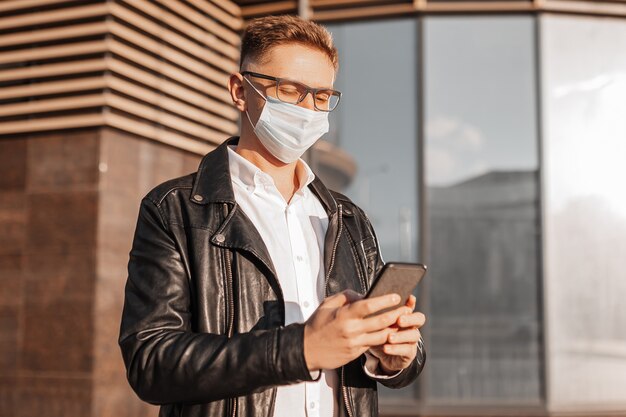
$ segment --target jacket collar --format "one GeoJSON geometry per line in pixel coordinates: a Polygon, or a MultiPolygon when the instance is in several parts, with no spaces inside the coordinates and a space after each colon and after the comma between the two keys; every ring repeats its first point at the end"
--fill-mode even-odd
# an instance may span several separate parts
{"type": "MultiPolygon", "coordinates": [[[[239,140],[239,136],[232,136],[202,158],[196,176],[193,186],[190,198],[192,202],[197,204],[220,203],[228,203],[235,204],[235,200],[229,168],[228,145],[236,145],[239,140]]],[[[337,204],[330,192],[316,174],[314,180],[307,186],[314,192],[321,202],[328,214],[334,214],[337,210],[337,204]]]]}
{"type": "Polygon", "coordinates": [[[228,165],[228,158],[227,147],[228,143],[237,144],[239,137],[230,137],[216,148],[204,156],[201,161],[195,178],[190,198],[192,202],[198,204],[221,203],[225,202],[234,204],[235,200],[228,165]]]}

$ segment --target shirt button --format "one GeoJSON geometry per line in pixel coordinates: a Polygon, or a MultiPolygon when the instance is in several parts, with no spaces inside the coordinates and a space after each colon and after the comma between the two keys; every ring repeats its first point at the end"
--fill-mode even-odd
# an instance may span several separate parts
{"type": "Polygon", "coordinates": [[[316,405],[316,403],[314,402],[310,402],[309,406],[310,406],[311,409],[315,409],[316,405]]]}
{"type": "MultiPolygon", "coordinates": [[[[310,304],[309,303],[308,301],[305,301],[303,304],[305,308],[308,308],[310,304]]],[[[314,404],[313,402],[312,404],[314,404]]]]}
{"type": "Polygon", "coordinates": [[[203,199],[203,197],[201,195],[197,194],[193,196],[193,199],[196,201],[202,201],[203,199]]]}
{"type": "Polygon", "coordinates": [[[220,243],[223,243],[225,240],[225,238],[223,234],[219,234],[215,236],[215,240],[220,243]]]}
{"type": "Polygon", "coordinates": [[[301,262],[302,260],[303,262],[303,257],[299,255],[297,256],[297,260],[301,262]]]}

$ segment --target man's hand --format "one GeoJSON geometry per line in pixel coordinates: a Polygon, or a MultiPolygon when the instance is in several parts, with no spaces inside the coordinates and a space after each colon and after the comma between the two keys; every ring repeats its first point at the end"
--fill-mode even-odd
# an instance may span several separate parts
{"type": "Polygon", "coordinates": [[[407,313],[407,306],[401,306],[392,310],[369,318],[365,317],[378,311],[398,304],[400,298],[396,293],[363,300],[361,295],[351,290],[346,290],[325,299],[306,322],[304,332],[304,355],[309,370],[332,369],[339,367],[355,359],[372,347],[382,345],[386,343],[390,334],[398,331],[392,325],[398,322],[400,315],[407,313]]]}
{"type": "Polygon", "coordinates": [[[417,344],[421,336],[420,329],[424,324],[426,319],[424,314],[420,312],[413,312],[416,304],[416,300],[415,296],[411,295],[404,308],[406,313],[398,317],[397,321],[393,326],[398,330],[394,332],[389,332],[387,340],[381,345],[370,348],[369,352],[380,360],[379,366],[385,374],[391,374],[401,370],[409,366],[416,356],[418,347],[417,344]]]}

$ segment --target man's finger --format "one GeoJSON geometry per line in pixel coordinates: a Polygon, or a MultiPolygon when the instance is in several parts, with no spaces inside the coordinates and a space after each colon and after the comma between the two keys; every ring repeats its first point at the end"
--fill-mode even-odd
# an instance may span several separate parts
{"type": "Polygon", "coordinates": [[[359,343],[364,346],[366,346],[370,348],[383,345],[387,342],[390,333],[397,331],[396,329],[385,328],[376,332],[366,333],[360,336],[359,343]]]}
{"type": "Polygon", "coordinates": [[[385,345],[380,345],[378,346],[371,346],[368,350],[369,353],[376,357],[380,359],[385,356],[384,352],[383,351],[383,346],[385,345]]]}
{"type": "Polygon", "coordinates": [[[416,305],[416,298],[415,296],[411,294],[407,300],[406,305],[413,311],[416,305]]]}
{"type": "Polygon", "coordinates": [[[416,344],[411,343],[406,343],[402,344],[385,344],[383,347],[383,352],[388,355],[395,356],[401,356],[409,358],[415,357],[417,350],[416,344]]]}
{"type": "Polygon", "coordinates": [[[407,329],[405,330],[401,330],[388,335],[388,343],[390,344],[413,343],[417,343],[421,336],[421,332],[417,329],[407,329]]]}
{"type": "Polygon", "coordinates": [[[355,291],[350,289],[347,289],[342,292],[348,297],[349,303],[352,303],[362,299],[365,296],[355,291]]]}
{"type": "Polygon", "coordinates": [[[358,317],[362,318],[386,308],[395,306],[401,301],[399,294],[388,294],[380,296],[356,301],[350,306],[351,313],[358,317]]]}
{"type": "Polygon", "coordinates": [[[325,298],[322,304],[324,308],[338,308],[351,303],[358,300],[362,297],[359,293],[351,290],[344,290],[344,291],[325,298]]]}
{"type": "Polygon", "coordinates": [[[423,326],[426,320],[426,318],[424,314],[420,312],[414,312],[410,314],[401,315],[397,321],[398,326],[403,328],[410,327],[417,327],[419,328],[423,326]]]}
{"type": "Polygon", "coordinates": [[[406,307],[403,306],[398,308],[364,319],[360,322],[360,326],[359,330],[363,332],[373,332],[389,327],[393,325],[397,322],[399,316],[404,312],[406,307]]]}

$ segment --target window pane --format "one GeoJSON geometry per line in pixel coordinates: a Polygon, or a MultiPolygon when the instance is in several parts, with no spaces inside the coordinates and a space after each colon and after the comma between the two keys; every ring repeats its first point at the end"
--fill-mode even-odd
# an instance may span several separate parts
{"type": "Polygon", "coordinates": [[[556,411],[572,408],[622,410],[626,407],[626,288],[624,257],[626,253],[626,196],[624,189],[626,170],[626,26],[623,20],[582,17],[548,16],[541,19],[543,92],[545,187],[546,316],[548,324],[550,406],[556,411]]]}
{"type": "Polygon", "coordinates": [[[429,232],[428,236],[430,300],[429,323],[430,339],[427,398],[430,405],[536,403],[540,401],[540,324],[538,320],[538,196],[535,99],[534,25],[531,17],[499,16],[495,17],[431,17],[425,21],[425,88],[426,132],[425,155],[429,232]]]}

